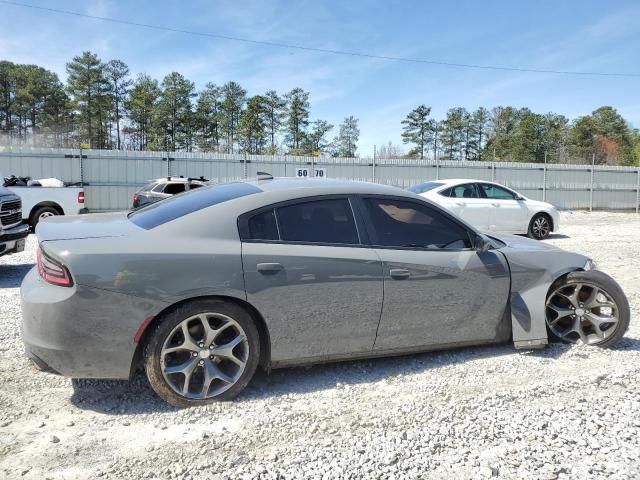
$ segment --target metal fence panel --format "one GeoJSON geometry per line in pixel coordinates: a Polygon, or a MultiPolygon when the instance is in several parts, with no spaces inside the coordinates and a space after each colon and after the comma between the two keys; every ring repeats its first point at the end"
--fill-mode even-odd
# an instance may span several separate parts
{"type": "Polygon", "coordinates": [[[314,170],[325,169],[328,178],[335,178],[378,182],[404,188],[430,180],[453,178],[470,178],[497,182],[506,185],[531,198],[550,202],[561,208],[588,209],[640,209],[640,172],[637,167],[626,167],[488,162],[469,162],[402,159],[340,158],[207,153],[165,152],[145,152],[90,150],[84,151],[82,160],[78,149],[46,149],[19,147],[0,147],[0,172],[5,175],[12,174],[37,178],[57,177],[64,181],[87,183],[87,207],[93,211],[126,209],[130,206],[132,194],[149,180],[170,175],[190,177],[204,177],[217,183],[221,183],[256,177],[258,172],[267,172],[275,176],[293,177],[300,171],[306,171],[309,176],[314,176],[314,170]]]}

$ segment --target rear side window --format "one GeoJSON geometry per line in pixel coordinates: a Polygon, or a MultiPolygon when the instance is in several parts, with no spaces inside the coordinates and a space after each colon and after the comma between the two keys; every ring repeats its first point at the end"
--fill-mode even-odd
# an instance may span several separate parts
{"type": "Polygon", "coordinates": [[[480,195],[475,184],[465,184],[452,187],[449,189],[449,197],[458,198],[480,198],[480,195]]]}
{"type": "Polygon", "coordinates": [[[183,183],[168,183],[165,187],[163,193],[172,195],[182,193],[185,191],[185,184],[183,183]]]}
{"type": "Polygon", "coordinates": [[[279,240],[278,229],[273,209],[256,214],[248,219],[248,235],[247,240],[279,240]]]}
{"type": "Polygon", "coordinates": [[[160,202],[154,203],[132,212],[128,216],[131,221],[142,228],[151,229],[168,222],[202,209],[240,197],[261,192],[262,190],[255,186],[245,183],[231,183],[198,189],[189,195],[181,195],[170,197],[160,202]]]}
{"type": "Polygon", "coordinates": [[[471,244],[468,232],[463,227],[428,205],[391,198],[369,198],[363,200],[370,216],[374,233],[374,245],[390,247],[407,248],[455,249],[471,248],[471,244]]]}
{"type": "Polygon", "coordinates": [[[315,243],[346,244],[358,244],[359,240],[354,218],[348,199],[327,199],[294,204],[277,208],[277,216],[281,239],[285,241],[291,241],[315,243]]]}

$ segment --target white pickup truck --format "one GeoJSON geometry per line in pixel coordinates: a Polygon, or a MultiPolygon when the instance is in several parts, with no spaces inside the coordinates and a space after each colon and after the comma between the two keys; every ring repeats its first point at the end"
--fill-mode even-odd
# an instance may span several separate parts
{"type": "Polygon", "coordinates": [[[12,185],[9,181],[5,186],[10,191],[19,196],[22,202],[22,211],[23,221],[29,225],[33,230],[38,222],[43,219],[51,216],[60,215],[75,215],[89,212],[85,207],[85,194],[83,186],[48,187],[44,186],[24,186],[12,185]]]}

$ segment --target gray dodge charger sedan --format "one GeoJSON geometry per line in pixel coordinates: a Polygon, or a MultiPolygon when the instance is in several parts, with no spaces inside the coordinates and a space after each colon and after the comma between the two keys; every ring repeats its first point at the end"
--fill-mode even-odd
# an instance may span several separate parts
{"type": "Polygon", "coordinates": [[[589,258],[518,236],[487,236],[426,199],[396,188],[368,183],[325,180],[269,179],[204,187],[132,212],[52,218],[38,225],[38,263],[22,282],[23,336],[27,355],[39,369],[75,378],[127,378],[142,365],[156,394],[175,406],[191,406],[234,397],[247,385],[259,364],[266,369],[288,365],[400,354],[454,347],[512,341],[516,348],[542,347],[551,339],[610,347],[621,338],[629,325],[629,302],[616,282],[596,269],[589,258]]]}

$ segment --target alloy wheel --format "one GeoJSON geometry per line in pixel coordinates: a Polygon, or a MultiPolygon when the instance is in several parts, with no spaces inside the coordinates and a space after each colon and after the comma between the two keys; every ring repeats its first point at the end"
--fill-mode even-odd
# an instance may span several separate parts
{"type": "Polygon", "coordinates": [[[544,215],[540,215],[534,219],[532,226],[532,230],[536,238],[545,238],[549,233],[551,228],[549,220],[544,215]]]}
{"type": "Polygon", "coordinates": [[[53,212],[49,211],[45,211],[41,213],[38,218],[40,220],[50,217],[55,216],[55,215],[53,212]]]}
{"type": "Polygon", "coordinates": [[[590,283],[584,283],[566,284],[556,289],[548,298],[546,304],[546,320],[550,330],[563,341],[594,345],[602,342],[613,334],[619,321],[619,309],[612,296],[600,287],[590,283]]]}
{"type": "Polygon", "coordinates": [[[179,323],[166,338],[161,351],[161,368],[163,377],[169,386],[178,394],[189,399],[209,399],[221,394],[233,386],[243,374],[249,357],[249,346],[246,335],[239,323],[229,316],[218,313],[202,313],[188,318],[179,323]]]}

